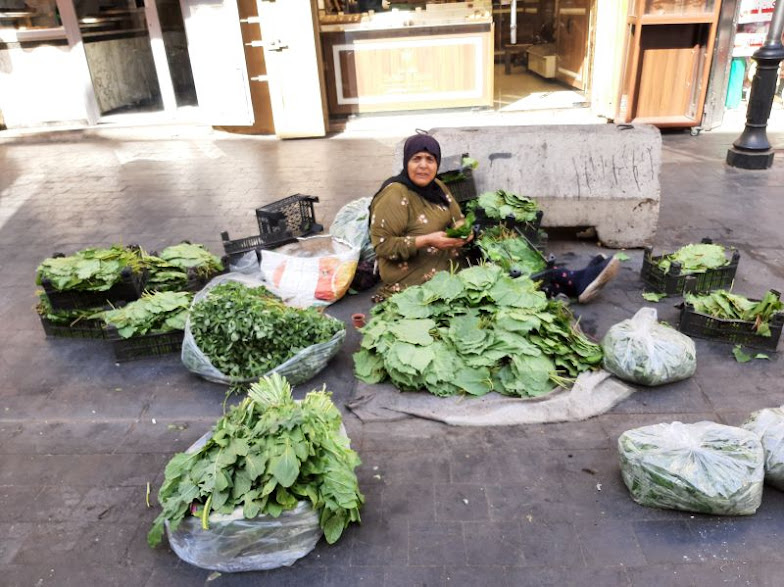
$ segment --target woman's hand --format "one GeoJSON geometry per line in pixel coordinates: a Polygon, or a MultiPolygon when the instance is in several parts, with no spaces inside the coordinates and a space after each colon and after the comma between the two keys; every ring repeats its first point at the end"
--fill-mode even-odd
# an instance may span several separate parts
{"type": "Polygon", "coordinates": [[[467,239],[447,237],[445,230],[418,236],[417,235],[415,242],[417,249],[429,247],[434,247],[441,250],[459,248],[474,238],[472,232],[467,239]]]}

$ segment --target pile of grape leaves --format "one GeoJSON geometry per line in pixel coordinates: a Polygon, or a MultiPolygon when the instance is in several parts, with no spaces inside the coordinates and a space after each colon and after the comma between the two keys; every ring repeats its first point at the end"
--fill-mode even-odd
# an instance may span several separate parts
{"type": "Polygon", "coordinates": [[[410,287],[372,308],[372,318],[362,330],[363,337],[360,350],[354,354],[355,375],[366,383],[378,383],[388,379],[402,391],[426,390],[441,397],[465,394],[480,396],[493,391],[509,396],[536,397],[547,394],[559,386],[568,387],[581,372],[598,367],[602,360],[602,350],[579,330],[570,311],[561,301],[548,299],[528,277],[511,278],[499,266],[484,264],[466,269],[458,273],[440,272],[423,285],[410,287]]]}

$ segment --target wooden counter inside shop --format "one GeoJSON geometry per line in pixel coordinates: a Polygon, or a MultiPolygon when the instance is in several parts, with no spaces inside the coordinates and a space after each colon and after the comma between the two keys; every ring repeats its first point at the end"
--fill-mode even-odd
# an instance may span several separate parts
{"type": "Polygon", "coordinates": [[[329,110],[331,115],[456,107],[493,106],[493,25],[490,21],[466,20],[457,22],[410,24],[382,28],[371,23],[321,26],[321,36],[329,110]]]}

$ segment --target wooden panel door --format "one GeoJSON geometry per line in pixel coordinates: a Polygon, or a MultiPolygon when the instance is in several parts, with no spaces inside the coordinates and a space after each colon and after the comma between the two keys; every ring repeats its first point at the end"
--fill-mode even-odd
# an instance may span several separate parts
{"type": "Polygon", "coordinates": [[[588,79],[588,48],[590,21],[590,13],[592,0],[559,0],[556,15],[556,49],[557,57],[556,78],[580,90],[586,90],[588,79]]]}

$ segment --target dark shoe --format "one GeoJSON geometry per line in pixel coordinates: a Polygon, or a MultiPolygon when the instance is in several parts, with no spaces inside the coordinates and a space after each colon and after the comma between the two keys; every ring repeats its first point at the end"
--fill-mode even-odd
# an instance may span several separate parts
{"type": "Polygon", "coordinates": [[[554,267],[531,277],[533,281],[542,281],[542,289],[550,299],[562,295],[570,298],[577,297],[578,293],[575,277],[576,272],[571,271],[563,267],[554,267]]]}
{"type": "Polygon", "coordinates": [[[598,254],[592,258],[589,262],[588,266],[592,266],[601,263],[607,259],[606,255],[602,254],[598,254]]]}
{"type": "Polygon", "coordinates": [[[614,255],[612,258],[603,260],[595,263],[593,261],[584,269],[575,273],[575,278],[577,285],[577,298],[579,303],[587,303],[593,299],[601,290],[601,289],[615,277],[618,271],[620,263],[614,255]]]}

